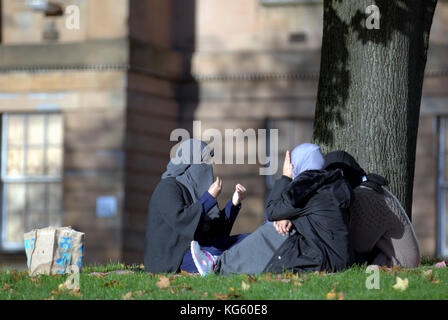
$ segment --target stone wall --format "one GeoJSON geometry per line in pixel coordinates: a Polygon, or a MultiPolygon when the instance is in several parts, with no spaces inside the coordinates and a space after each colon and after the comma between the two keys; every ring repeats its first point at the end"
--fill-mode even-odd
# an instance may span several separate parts
{"type": "Polygon", "coordinates": [[[122,148],[125,135],[125,91],[123,85],[126,74],[122,71],[47,71],[45,72],[12,72],[0,74],[0,86],[8,95],[8,99],[0,99],[0,112],[38,112],[45,111],[45,105],[51,106],[50,112],[61,112],[64,122],[64,160],[63,183],[64,212],[61,212],[63,225],[70,225],[74,228],[86,233],[86,240],[85,262],[104,262],[121,259],[122,237],[122,211],[124,191],[124,154],[122,148]],[[115,216],[110,218],[97,218],[96,213],[96,198],[105,195],[116,196],[118,209],[115,216]]]}

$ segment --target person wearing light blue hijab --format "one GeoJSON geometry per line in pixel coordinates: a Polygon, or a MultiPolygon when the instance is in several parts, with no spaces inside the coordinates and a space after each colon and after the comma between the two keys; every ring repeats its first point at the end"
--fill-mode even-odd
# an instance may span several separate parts
{"type": "Polygon", "coordinates": [[[309,143],[305,143],[295,147],[291,153],[291,163],[293,164],[293,168],[292,179],[294,179],[300,174],[305,171],[310,170],[318,170],[322,169],[325,161],[323,155],[319,146],[314,144],[309,143]]]}
{"type": "MultiPolygon", "coordinates": [[[[323,155],[319,146],[311,143],[306,143],[296,146],[290,154],[290,161],[293,166],[292,169],[292,178],[293,180],[303,172],[310,170],[319,170],[323,168],[325,160],[323,155]]],[[[272,222],[268,221],[265,215],[265,222],[272,224],[278,233],[282,235],[286,235],[290,230],[292,226],[291,221],[286,219],[272,222]]],[[[287,152],[288,157],[289,152],[287,152]]]]}
{"type": "MultiPolygon", "coordinates": [[[[290,266],[297,270],[310,271],[320,270],[328,266],[328,269],[340,269],[346,266],[349,256],[345,254],[345,240],[340,241],[339,233],[345,238],[344,226],[348,235],[348,227],[342,219],[344,214],[339,211],[349,199],[350,194],[340,171],[334,171],[328,172],[322,169],[325,161],[319,146],[309,143],[298,145],[292,152],[287,151],[283,167],[282,177],[276,182],[267,202],[265,214],[267,218],[275,216],[281,217],[283,220],[275,218],[273,224],[269,222],[265,223],[238,244],[217,257],[201,249],[194,240],[191,245],[192,255],[199,272],[203,275],[210,273],[227,274],[237,273],[252,274],[281,271],[282,261],[285,261],[285,266],[290,266]],[[321,244],[307,242],[312,238],[314,242],[321,238],[315,235],[312,223],[321,222],[325,220],[330,228],[334,225],[338,229],[333,240],[329,238],[330,243],[326,243],[328,237],[324,235],[322,239],[322,249],[321,244]],[[342,254],[328,263],[322,250],[335,248],[339,249],[341,245],[344,249],[335,251],[342,254]],[[342,185],[340,197],[336,199],[332,191],[342,185]],[[316,205],[322,198],[323,202],[316,209],[316,205]],[[310,235],[310,239],[305,239],[303,234],[310,235]],[[312,202],[313,208],[308,206],[308,201],[312,202]],[[290,218],[282,218],[282,215],[290,216],[290,218]],[[334,183],[334,187],[325,187],[334,183]],[[294,225],[288,219],[295,220],[294,225]],[[327,190],[320,193],[321,188],[327,190]],[[291,254],[287,254],[288,250],[292,250],[291,254]],[[297,230],[297,226],[304,227],[297,230]],[[298,222],[297,218],[305,223],[298,222]],[[333,216],[338,221],[333,221],[333,216]],[[317,213],[313,214],[315,208],[317,213]]],[[[333,230],[322,230],[330,234],[333,230]]]]}

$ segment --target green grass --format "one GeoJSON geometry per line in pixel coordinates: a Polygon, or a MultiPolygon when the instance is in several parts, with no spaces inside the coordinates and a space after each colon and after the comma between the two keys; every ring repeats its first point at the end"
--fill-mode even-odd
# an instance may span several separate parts
{"type": "Polygon", "coordinates": [[[125,298],[136,299],[172,299],[195,300],[232,299],[253,300],[264,299],[268,300],[325,299],[334,293],[335,298],[354,299],[391,299],[395,300],[410,299],[448,299],[448,268],[434,268],[428,259],[427,264],[415,269],[407,269],[395,268],[389,271],[380,270],[380,290],[367,289],[365,284],[367,279],[366,266],[355,266],[343,272],[333,274],[317,273],[291,274],[265,274],[253,276],[242,275],[222,276],[210,275],[206,277],[191,275],[154,275],[146,273],[137,266],[124,266],[120,264],[109,264],[105,266],[94,265],[85,267],[80,275],[80,292],[65,290],[58,290],[59,285],[67,279],[67,275],[29,277],[28,272],[8,271],[0,271],[0,300],[17,299],[33,300],[54,299],[116,300],[125,298]],[[392,289],[397,277],[408,279],[409,285],[405,292],[392,289]],[[121,275],[113,273],[103,276],[91,276],[91,272],[107,272],[116,270],[128,270],[134,273],[121,275]]]}

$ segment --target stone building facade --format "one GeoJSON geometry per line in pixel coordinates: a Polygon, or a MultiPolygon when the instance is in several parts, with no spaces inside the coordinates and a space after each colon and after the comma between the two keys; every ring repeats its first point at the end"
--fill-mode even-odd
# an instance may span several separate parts
{"type": "MultiPolygon", "coordinates": [[[[286,149],[311,138],[320,62],[320,46],[322,35],[322,1],[298,0],[59,0],[62,9],[74,4],[79,9],[80,29],[67,28],[68,12],[59,17],[49,17],[25,5],[25,1],[1,0],[0,87],[0,112],[2,116],[2,204],[0,264],[24,264],[23,251],[19,242],[20,236],[30,228],[54,224],[69,225],[86,233],[85,262],[122,261],[128,263],[141,263],[148,201],[169,159],[169,152],[176,141],[170,141],[170,133],[177,128],[193,129],[193,120],[200,120],[202,132],[212,127],[222,132],[226,129],[279,129],[279,170],[286,149]]],[[[413,213],[413,220],[423,254],[432,256],[446,248],[444,193],[445,189],[445,117],[448,113],[448,65],[444,58],[448,52],[447,28],[448,2],[439,0],[433,26],[425,81],[418,141],[413,213]]],[[[234,185],[239,182],[248,187],[249,193],[232,233],[252,232],[262,220],[264,201],[274,178],[260,175],[258,164],[215,165],[215,174],[223,178],[224,190],[218,202],[222,205],[231,196],[234,185]]]]}

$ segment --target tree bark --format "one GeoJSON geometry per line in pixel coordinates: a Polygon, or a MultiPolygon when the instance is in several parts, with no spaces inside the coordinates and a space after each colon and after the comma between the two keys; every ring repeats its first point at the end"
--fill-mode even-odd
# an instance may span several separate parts
{"type": "Polygon", "coordinates": [[[389,189],[397,196],[410,218],[411,213],[416,144],[424,72],[426,61],[430,29],[437,0],[324,0],[324,20],[321,65],[313,137],[313,142],[320,145],[324,153],[336,150],[345,150],[354,156],[366,171],[381,174],[390,181],[389,189]],[[376,4],[380,12],[380,29],[367,29],[366,24],[366,7],[376,4]]]}

